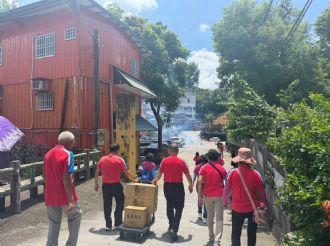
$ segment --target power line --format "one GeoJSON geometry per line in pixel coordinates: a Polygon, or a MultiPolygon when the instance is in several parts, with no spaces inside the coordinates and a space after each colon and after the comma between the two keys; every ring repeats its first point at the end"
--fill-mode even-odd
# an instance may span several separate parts
{"type": "Polygon", "coordinates": [[[306,13],[313,1],[314,0],[307,0],[307,1],[304,7],[300,13],[298,17],[290,30],[287,36],[287,39],[291,39],[294,35],[298,28],[306,13]]]}
{"type": "Polygon", "coordinates": [[[264,18],[263,23],[265,23],[270,13],[272,5],[273,5],[274,0],[270,0],[270,2],[266,10],[264,18]]]}

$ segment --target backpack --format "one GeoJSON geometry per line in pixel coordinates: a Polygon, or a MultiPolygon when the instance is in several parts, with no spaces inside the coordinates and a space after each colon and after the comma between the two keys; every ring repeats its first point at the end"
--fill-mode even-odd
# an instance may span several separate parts
{"type": "Polygon", "coordinates": [[[151,163],[149,162],[145,162],[145,165],[143,169],[144,169],[142,174],[141,176],[141,180],[143,180],[152,181],[153,177],[152,172],[150,172],[150,169],[149,171],[151,163]]]}

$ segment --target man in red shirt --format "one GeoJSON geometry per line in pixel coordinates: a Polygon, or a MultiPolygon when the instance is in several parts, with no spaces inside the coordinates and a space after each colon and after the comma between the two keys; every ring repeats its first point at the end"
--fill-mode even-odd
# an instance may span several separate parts
{"type": "Polygon", "coordinates": [[[45,203],[47,207],[47,211],[49,223],[47,246],[58,245],[58,238],[61,224],[62,212],[64,212],[68,218],[69,236],[66,245],[76,245],[78,237],[82,212],[81,211],[74,185],[74,176],[73,178],[74,168],[73,155],[70,151],[73,147],[75,143],[74,135],[70,132],[66,131],[60,134],[58,138],[58,144],[47,153],[44,158],[43,175],[45,183],[45,203]]]}
{"type": "Polygon", "coordinates": [[[110,144],[110,155],[104,156],[99,160],[95,174],[95,190],[98,191],[99,187],[98,180],[101,173],[102,173],[102,186],[104,206],[104,215],[106,223],[106,231],[110,231],[112,228],[111,209],[112,211],[112,200],[114,196],[116,203],[116,208],[114,214],[115,223],[114,224],[115,228],[122,224],[122,214],[124,207],[124,198],[123,187],[120,182],[121,180],[121,173],[123,173],[133,182],[135,182],[135,178],[127,169],[124,160],[118,156],[119,150],[119,144],[110,144]]]}
{"type": "Polygon", "coordinates": [[[229,196],[231,195],[232,199],[231,203],[232,213],[232,246],[240,246],[241,244],[240,240],[243,224],[245,219],[248,218],[248,246],[256,246],[256,237],[257,225],[253,220],[253,207],[245,190],[239,175],[238,170],[241,174],[251,195],[256,207],[264,207],[268,206],[268,203],[265,192],[261,175],[251,167],[257,163],[252,156],[252,150],[248,148],[240,148],[238,151],[238,156],[232,159],[234,163],[238,163],[239,167],[230,171],[224,193],[224,204],[227,208],[229,204],[229,196]]]}
{"type": "Polygon", "coordinates": [[[199,173],[198,186],[199,203],[202,204],[203,198],[206,207],[208,216],[207,221],[208,228],[209,232],[209,241],[215,245],[219,246],[222,237],[223,231],[223,212],[224,208],[223,201],[223,196],[224,182],[226,175],[226,170],[217,162],[219,158],[219,154],[215,149],[210,149],[207,154],[209,162],[202,167],[199,173]],[[216,217],[215,223],[217,227],[214,234],[214,217],[216,217]],[[202,185],[204,182],[204,188],[202,191],[202,185]]]}
{"type": "Polygon", "coordinates": [[[169,222],[169,232],[173,241],[177,241],[178,239],[177,233],[178,231],[182,213],[184,207],[185,193],[183,183],[183,175],[184,173],[189,183],[189,188],[190,194],[193,190],[192,179],[185,161],[181,159],[177,156],[179,151],[178,145],[171,143],[169,151],[170,156],[162,160],[160,168],[158,173],[156,177],[153,182],[155,186],[164,173],[164,193],[167,203],[167,215],[169,222]]]}

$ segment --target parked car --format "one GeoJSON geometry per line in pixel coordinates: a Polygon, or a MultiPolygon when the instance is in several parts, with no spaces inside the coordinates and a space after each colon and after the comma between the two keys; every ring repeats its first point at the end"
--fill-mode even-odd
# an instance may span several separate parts
{"type": "Polygon", "coordinates": [[[183,147],[185,144],[185,140],[181,137],[171,137],[170,139],[171,143],[175,143],[176,144],[180,147],[183,147]]]}

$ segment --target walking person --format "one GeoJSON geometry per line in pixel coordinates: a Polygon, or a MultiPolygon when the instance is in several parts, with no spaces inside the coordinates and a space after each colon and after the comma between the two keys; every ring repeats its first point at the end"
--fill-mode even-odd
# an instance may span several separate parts
{"type": "Polygon", "coordinates": [[[162,160],[160,168],[158,173],[156,177],[152,183],[156,185],[161,178],[164,173],[164,193],[167,203],[167,215],[169,222],[169,226],[168,230],[170,234],[173,241],[178,241],[177,231],[178,232],[183,209],[184,208],[185,194],[183,183],[183,173],[189,183],[188,189],[192,194],[193,188],[192,179],[185,161],[178,157],[179,149],[177,144],[171,144],[169,150],[170,156],[162,160]]]}
{"type": "Polygon", "coordinates": [[[201,158],[199,152],[196,152],[194,157],[193,160],[195,162],[195,166],[196,166],[200,164],[200,160],[201,158]]]}
{"type": "Polygon", "coordinates": [[[99,184],[98,182],[100,174],[102,174],[102,186],[103,196],[104,216],[106,224],[105,231],[110,231],[112,228],[112,221],[111,217],[112,205],[112,200],[114,196],[116,203],[116,208],[114,214],[114,225],[115,229],[122,224],[122,215],[124,207],[124,199],[123,187],[120,182],[121,180],[121,173],[123,173],[133,182],[135,182],[135,178],[127,169],[124,160],[118,156],[119,150],[119,145],[114,143],[110,145],[110,151],[109,155],[103,157],[99,160],[95,174],[95,190],[98,191],[99,189],[99,184]]]}
{"type": "Polygon", "coordinates": [[[198,185],[198,190],[200,206],[204,200],[208,216],[207,221],[209,236],[209,242],[213,243],[218,246],[221,242],[223,231],[223,211],[224,209],[223,198],[224,180],[226,176],[226,170],[217,161],[219,157],[219,154],[215,149],[209,150],[207,155],[209,160],[209,162],[202,167],[199,174],[198,185]],[[215,233],[214,230],[214,216],[215,218],[215,233]],[[202,191],[202,183],[204,183],[204,188],[202,191]]]}
{"type": "Polygon", "coordinates": [[[152,153],[148,153],[146,156],[146,160],[143,162],[142,166],[143,170],[142,173],[141,180],[150,182],[151,181],[155,178],[156,174],[156,166],[154,162],[153,163],[154,156],[152,153]]]}
{"type": "Polygon", "coordinates": [[[82,213],[74,185],[74,179],[73,175],[74,171],[74,165],[73,154],[70,150],[74,147],[75,141],[74,135],[71,132],[65,131],[58,136],[58,144],[47,153],[44,158],[43,175],[45,186],[45,203],[47,207],[47,211],[49,223],[48,233],[47,246],[58,246],[58,238],[61,225],[62,211],[66,214],[68,221],[69,237],[66,243],[66,246],[73,246],[77,245],[78,236],[79,232],[82,213]]]}
{"type": "Polygon", "coordinates": [[[251,167],[257,163],[253,157],[251,149],[247,148],[240,148],[238,151],[238,156],[232,159],[234,163],[238,163],[238,168],[234,169],[230,172],[224,193],[224,203],[225,207],[229,207],[229,196],[231,197],[232,219],[232,246],[240,246],[241,244],[240,238],[244,221],[247,217],[248,221],[248,227],[247,231],[248,235],[248,246],[256,246],[256,239],[257,225],[253,219],[253,213],[254,209],[252,204],[242,182],[243,179],[256,207],[262,208],[266,208],[268,204],[261,175],[251,167]]]}
{"type": "MultiPolygon", "coordinates": [[[[200,158],[200,164],[196,166],[194,170],[193,184],[194,186],[195,181],[198,180],[199,177],[199,173],[202,167],[207,163],[208,163],[208,159],[206,155],[201,155],[200,158]]],[[[197,204],[198,202],[198,219],[201,220],[202,220],[202,222],[206,224],[207,222],[207,213],[206,208],[204,203],[204,205],[200,205],[198,199],[197,204]]],[[[198,182],[196,182],[196,190],[198,194],[198,182]]],[[[202,190],[204,186],[204,182],[202,185],[202,190]]]]}

